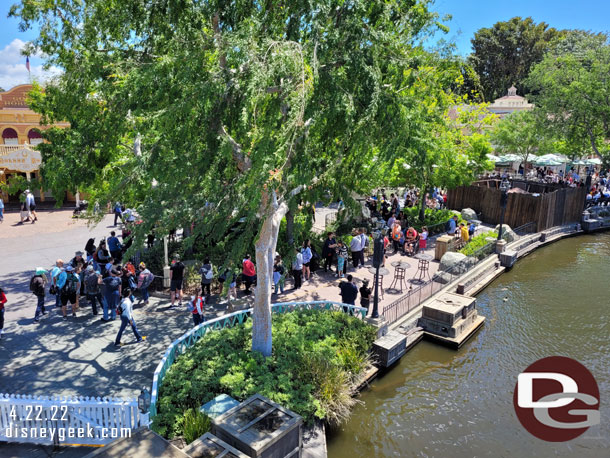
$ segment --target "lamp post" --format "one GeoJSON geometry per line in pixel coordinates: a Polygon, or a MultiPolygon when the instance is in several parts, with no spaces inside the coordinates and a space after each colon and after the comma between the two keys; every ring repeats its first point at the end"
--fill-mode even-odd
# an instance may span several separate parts
{"type": "Polygon", "coordinates": [[[510,188],[510,183],[505,177],[500,184],[500,190],[502,191],[501,198],[501,202],[500,200],[502,210],[501,214],[500,225],[498,235],[498,241],[502,240],[502,235],[503,227],[505,212],[507,206],[508,198],[508,191],[510,188]]]}
{"type": "Polygon", "coordinates": [[[150,422],[149,416],[149,412],[151,403],[151,395],[147,388],[143,388],[138,398],[138,407],[140,411],[140,422],[143,426],[147,426],[150,422]]]}
{"type": "Polygon", "coordinates": [[[374,300],[372,313],[371,318],[379,318],[378,307],[379,298],[378,291],[379,269],[383,263],[384,251],[384,243],[383,236],[381,231],[374,232],[374,247],[373,262],[373,266],[376,270],[374,281],[375,282],[374,289],[374,300]]]}

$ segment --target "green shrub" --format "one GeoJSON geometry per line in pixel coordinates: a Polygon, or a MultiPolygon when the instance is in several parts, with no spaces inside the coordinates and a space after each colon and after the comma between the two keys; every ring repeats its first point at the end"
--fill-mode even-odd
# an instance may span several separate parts
{"type": "Polygon", "coordinates": [[[496,231],[489,231],[477,235],[471,238],[467,245],[458,252],[467,256],[471,256],[478,250],[482,248],[489,243],[485,238],[492,237],[497,238],[498,234],[496,231]]]}
{"type": "Polygon", "coordinates": [[[175,361],[164,377],[158,403],[158,414],[154,419],[153,429],[167,438],[184,435],[185,416],[188,409],[196,409],[223,392],[240,401],[254,394],[259,393],[299,414],[309,423],[316,419],[322,419],[334,424],[345,420],[355,402],[352,395],[368,362],[367,355],[376,333],[376,329],[356,318],[340,312],[307,311],[303,310],[273,316],[273,354],[268,359],[250,351],[252,326],[250,319],[240,326],[209,333],[175,361]]]}
{"type": "Polygon", "coordinates": [[[183,435],[186,443],[189,444],[207,432],[211,430],[211,419],[204,413],[197,409],[192,408],[186,411],[182,419],[182,423],[183,435]]]}

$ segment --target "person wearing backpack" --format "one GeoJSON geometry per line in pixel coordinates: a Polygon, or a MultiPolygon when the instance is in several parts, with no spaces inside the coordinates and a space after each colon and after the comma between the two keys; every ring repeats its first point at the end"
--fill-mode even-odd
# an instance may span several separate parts
{"type": "Polygon", "coordinates": [[[141,262],[139,265],[139,273],[137,283],[137,288],[141,294],[141,301],[144,305],[148,305],[149,299],[149,295],[148,288],[154,279],[154,275],[147,269],[145,263],[141,262]]]}
{"type": "Polygon", "coordinates": [[[75,274],[73,265],[67,265],[65,269],[66,277],[65,282],[61,288],[60,295],[63,319],[67,321],[67,307],[68,301],[72,306],[72,314],[75,318],[79,307],[79,301],[80,281],[79,276],[75,274]]]}
{"type": "Polygon", "coordinates": [[[121,338],[124,331],[127,326],[130,325],[138,343],[146,340],[146,336],[141,336],[138,330],[133,317],[133,304],[130,298],[132,294],[131,290],[128,288],[122,292],[122,299],[118,305],[116,311],[119,315],[121,320],[121,325],[115,340],[115,346],[121,346],[121,338]]]}
{"type": "Polygon", "coordinates": [[[189,303],[189,309],[192,314],[195,327],[204,321],[204,311],[205,297],[203,297],[203,289],[200,288],[195,297],[194,295],[189,303]]]}
{"type": "Polygon", "coordinates": [[[39,322],[40,315],[43,315],[47,313],[44,308],[45,290],[47,282],[46,274],[47,272],[45,268],[39,267],[35,270],[35,275],[31,278],[29,287],[31,292],[37,297],[37,305],[34,320],[35,324],[39,322]]]}
{"type": "Polygon", "coordinates": [[[99,271],[95,271],[93,266],[89,265],[86,270],[84,279],[86,296],[88,300],[91,305],[93,314],[94,316],[98,315],[97,306],[97,302],[99,302],[100,306],[103,307],[103,300],[101,292],[101,287],[102,279],[101,275],[99,271]]]}
{"type": "Polygon", "coordinates": [[[102,322],[107,322],[116,319],[116,310],[119,304],[121,297],[122,282],[120,276],[120,271],[113,268],[109,271],[109,276],[102,280],[103,286],[104,306],[102,322]]]}
{"type": "Polygon", "coordinates": [[[208,258],[206,258],[203,265],[200,269],[201,279],[201,294],[205,294],[207,288],[207,297],[211,296],[211,285],[213,278],[213,267],[208,258]]]}
{"type": "Polygon", "coordinates": [[[7,299],[4,291],[1,287],[0,290],[0,339],[1,339],[4,332],[3,328],[4,326],[4,315],[5,305],[7,301],[7,299]]]}

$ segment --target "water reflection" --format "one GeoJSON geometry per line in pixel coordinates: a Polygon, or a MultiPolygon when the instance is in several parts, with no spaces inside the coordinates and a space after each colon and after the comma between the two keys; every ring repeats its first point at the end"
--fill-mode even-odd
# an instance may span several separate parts
{"type": "Polygon", "coordinates": [[[461,457],[483,456],[504,457],[556,456],[595,457],[606,456],[610,441],[609,405],[610,400],[609,345],[607,272],[610,249],[610,234],[570,238],[534,252],[497,280],[478,296],[479,312],[487,317],[486,324],[473,339],[457,352],[428,342],[420,343],[391,371],[373,383],[370,389],[361,395],[364,405],[357,406],[350,422],[338,431],[329,435],[328,450],[330,458],[348,458],[376,456],[461,457]],[[594,374],[600,387],[602,424],[592,428],[578,439],[565,443],[551,444],[536,439],[523,429],[514,414],[512,396],[518,373],[537,359],[551,355],[563,355],[579,360],[594,374]]]}

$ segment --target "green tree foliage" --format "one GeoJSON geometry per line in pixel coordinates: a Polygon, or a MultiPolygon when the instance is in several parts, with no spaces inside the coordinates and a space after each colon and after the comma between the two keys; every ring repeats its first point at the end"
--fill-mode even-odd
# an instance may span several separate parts
{"type": "Polygon", "coordinates": [[[41,145],[44,178],[57,196],[65,189],[88,191],[92,201],[126,201],[135,204],[144,221],[134,233],[138,241],[155,225],[157,235],[176,227],[194,228],[193,238],[203,236],[212,243],[231,237],[226,256],[237,261],[255,244],[258,279],[254,309],[253,348],[268,356],[271,352],[271,323],[270,306],[272,263],[282,217],[299,200],[313,202],[328,195],[349,197],[370,190],[384,165],[396,162],[413,143],[424,145],[437,131],[427,131],[424,104],[438,105],[445,87],[456,77],[442,66],[434,67],[420,43],[438,24],[427,0],[336,0],[272,2],[101,0],[58,0],[43,2],[23,1],[11,8],[11,14],[20,17],[23,30],[36,24],[41,32],[32,45],[49,56],[49,63],[65,69],[60,79],[32,93],[32,107],[43,115],[43,122],[70,121],[70,128],[44,131],[49,144],[41,145]]]}
{"type": "Polygon", "coordinates": [[[485,101],[491,101],[506,94],[507,89],[513,85],[517,85],[523,93],[528,93],[531,88],[523,83],[529,73],[531,66],[541,61],[552,40],[562,33],[542,22],[536,24],[531,17],[526,18],[514,17],[508,21],[498,22],[490,28],[479,29],[472,40],[473,53],[469,57],[469,61],[479,77],[485,101]]]}
{"type": "Polygon", "coordinates": [[[553,50],[546,54],[543,60],[532,69],[528,82],[537,95],[533,99],[539,112],[541,123],[571,151],[569,156],[578,156],[588,153],[594,153],[606,158],[610,152],[608,144],[610,140],[610,45],[605,34],[592,34],[580,31],[573,31],[557,42],[553,50]]]}
{"type": "Polygon", "coordinates": [[[494,128],[492,134],[492,141],[495,151],[501,154],[516,154],[521,158],[525,171],[527,168],[528,160],[539,151],[539,147],[545,140],[544,130],[537,121],[536,114],[531,111],[520,111],[511,114],[502,119],[494,128]]]}

